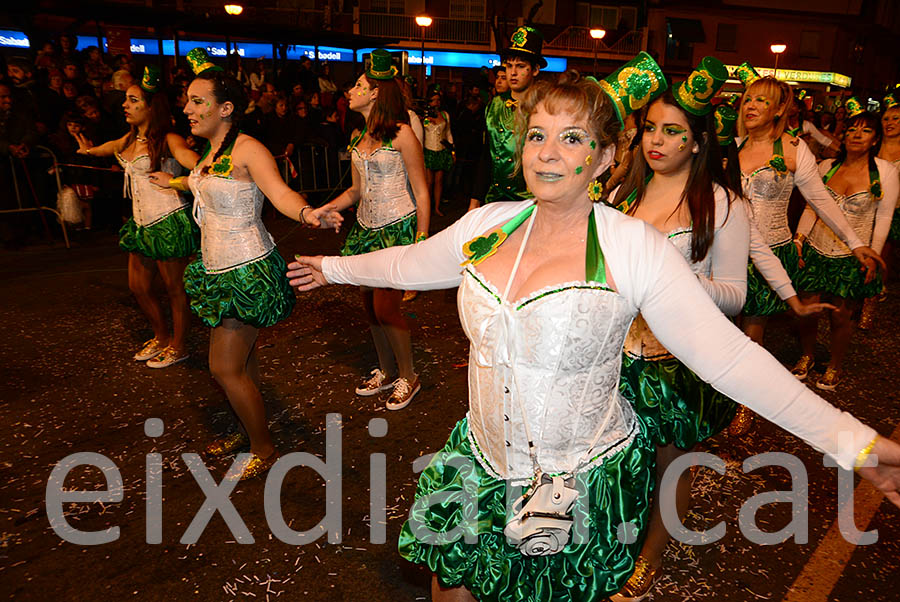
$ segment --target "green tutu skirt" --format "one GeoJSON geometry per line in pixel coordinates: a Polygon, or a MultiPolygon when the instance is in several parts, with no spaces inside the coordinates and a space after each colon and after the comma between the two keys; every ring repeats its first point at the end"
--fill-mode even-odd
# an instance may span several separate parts
{"type": "Polygon", "coordinates": [[[675,358],[652,361],[632,357],[623,355],[620,391],[633,406],[647,428],[649,436],[658,445],[675,445],[681,449],[688,450],[727,427],[735,415],[737,404],[705,382],[675,358]]]}
{"type": "Polygon", "coordinates": [[[822,293],[827,293],[840,297],[853,300],[860,300],[877,295],[881,292],[883,286],[881,275],[877,276],[869,283],[865,284],[865,272],[859,270],[861,265],[854,256],[836,257],[829,257],[821,254],[810,245],[805,245],[803,257],[807,265],[801,270],[797,282],[798,290],[822,293]]]}
{"type": "MultiPolygon", "coordinates": [[[[777,294],[768,284],[761,274],[751,262],[748,266],[747,291],[746,301],[742,313],[748,316],[769,316],[787,311],[788,307],[786,303],[779,298],[777,294]]],[[[789,241],[785,243],[771,248],[772,251],[782,264],[792,281],[796,282],[799,269],[799,256],[796,245],[789,241]]]]}
{"type": "MultiPolygon", "coordinates": [[[[577,476],[580,491],[589,492],[579,497],[573,512],[575,523],[571,531],[588,534],[583,543],[571,542],[557,554],[537,557],[524,555],[508,543],[503,532],[507,519],[505,507],[507,484],[490,476],[474,457],[468,437],[468,421],[464,418],[455,426],[445,447],[436,454],[419,479],[415,501],[399,538],[400,555],[412,562],[428,566],[444,587],[464,586],[480,601],[520,602],[525,601],[600,601],[619,590],[631,575],[649,519],[655,475],[655,449],[641,428],[632,444],[609,457],[600,465],[577,476]],[[453,541],[425,543],[415,536],[412,522],[431,537],[458,528],[460,536],[453,541]],[[633,524],[634,543],[621,543],[617,537],[618,526],[628,522],[633,524]],[[465,521],[464,503],[474,516],[465,521]],[[466,544],[465,533],[476,542],[466,544]],[[477,508],[471,508],[472,500],[477,500],[477,508]]],[[[510,501],[520,494],[518,486],[510,501]]]]}
{"type": "Polygon", "coordinates": [[[428,149],[424,149],[424,159],[425,167],[433,171],[448,171],[452,168],[453,162],[452,152],[448,149],[443,149],[439,151],[433,151],[428,149]]]}
{"type": "Polygon", "coordinates": [[[888,236],[888,240],[896,243],[900,243],[900,210],[895,210],[892,219],[891,225],[888,236]]]}
{"type": "Polygon", "coordinates": [[[156,260],[164,260],[191,256],[198,251],[200,244],[200,233],[199,229],[191,217],[189,212],[187,208],[173,212],[158,222],[149,226],[138,226],[133,218],[129,218],[119,231],[119,247],[127,252],[137,253],[156,260]]]}
{"type": "Polygon", "coordinates": [[[352,226],[340,254],[344,256],[362,254],[394,246],[411,244],[415,242],[417,222],[415,214],[379,229],[368,229],[357,222],[352,226]]]}
{"type": "Polygon", "coordinates": [[[206,272],[201,257],[188,265],[184,274],[185,290],[190,297],[190,309],[210,328],[218,327],[224,318],[232,318],[259,328],[269,327],[289,317],[297,299],[286,278],[287,266],[277,249],[273,249],[267,256],[248,264],[222,273],[210,274],[206,272]]]}

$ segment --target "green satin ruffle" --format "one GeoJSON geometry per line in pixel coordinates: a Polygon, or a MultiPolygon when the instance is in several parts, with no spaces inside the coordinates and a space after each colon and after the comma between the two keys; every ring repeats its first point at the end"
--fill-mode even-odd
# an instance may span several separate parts
{"type": "MultiPolygon", "coordinates": [[[[743,310],[743,315],[754,316],[765,316],[777,314],[787,311],[788,307],[778,296],[751,262],[748,266],[747,291],[746,301],[743,310]]],[[[796,283],[799,267],[799,257],[796,247],[792,241],[770,248],[782,264],[792,281],[796,283]]]]}
{"type": "Polygon", "coordinates": [[[559,554],[540,557],[525,556],[507,543],[503,530],[507,521],[505,509],[506,482],[492,478],[475,459],[468,438],[467,420],[463,419],[455,426],[445,447],[437,453],[420,477],[410,519],[436,533],[446,533],[464,521],[463,500],[477,495],[477,515],[466,531],[477,536],[477,543],[467,544],[462,536],[452,542],[432,546],[417,540],[409,521],[404,523],[399,540],[399,551],[405,559],[428,567],[445,587],[465,586],[478,600],[511,602],[532,601],[599,601],[620,589],[631,575],[650,516],[650,503],[655,476],[655,449],[642,429],[630,446],[616,453],[600,465],[576,477],[589,495],[579,497],[574,515],[580,524],[572,527],[589,534],[584,544],[569,543],[559,554]],[[617,527],[624,522],[632,522],[639,535],[635,543],[623,544],[617,538],[617,527]],[[461,461],[472,470],[453,468],[461,461]],[[425,496],[436,499],[434,505],[426,505],[425,496]]]}
{"type": "Polygon", "coordinates": [[[673,444],[682,449],[688,450],[727,427],[735,415],[737,406],[735,402],[706,383],[675,358],[652,361],[623,355],[620,390],[625,398],[631,402],[636,412],[644,422],[651,438],[658,445],[673,444]]]}
{"type": "Polygon", "coordinates": [[[379,229],[370,229],[363,226],[357,221],[352,226],[340,254],[344,256],[362,254],[394,246],[411,244],[415,242],[417,222],[416,215],[414,214],[407,218],[379,229]]]}
{"type": "Polygon", "coordinates": [[[798,290],[825,293],[829,293],[846,299],[859,300],[874,296],[881,292],[883,284],[880,275],[875,277],[870,283],[865,284],[865,272],[860,271],[861,265],[854,256],[836,257],[828,257],[821,254],[808,244],[804,249],[804,260],[806,264],[800,273],[797,283],[798,290]]]}
{"type": "Polygon", "coordinates": [[[452,168],[453,162],[452,152],[448,149],[443,149],[439,151],[433,151],[428,149],[424,149],[424,163],[426,168],[435,171],[448,171],[452,168]]]}
{"type": "Polygon", "coordinates": [[[287,266],[276,248],[268,255],[249,264],[221,273],[207,274],[200,258],[189,264],[184,273],[185,290],[190,297],[190,308],[208,327],[216,327],[226,318],[233,318],[258,328],[269,327],[290,316],[297,299],[286,278],[287,266]]]}
{"type": "Polygon", "coordinates": [[[900,210],[895,210],[892,219],[891,225],[888,236],[888,240],[895,242],[900,242],[900,210]]]}
{"type": "Polygon", "coordinates": [[[119,231],[119,247],[128,252],[137,253],[156,260],[163,260],[190,256],[196,253],[200,246],[200,232],[186,208],[174,212],[153,225],[147,226],[138,226],[133,218],[129,218],[119,231]]]}

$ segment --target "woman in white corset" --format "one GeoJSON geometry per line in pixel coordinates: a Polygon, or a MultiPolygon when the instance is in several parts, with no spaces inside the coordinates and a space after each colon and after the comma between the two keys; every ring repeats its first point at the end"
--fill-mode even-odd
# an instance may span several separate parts
{"type": "MultiPolygon", "coordinates": [[[[323,207],[327,210],[341,211],[357,203],[357,220],[348,235],[341,251],[342,255],[355,255],[398,245],[409,245],[425,238],[428,232],[430,209],[422,146],[411,127],[405,94],[398,79],[389,52],[379,49],[372,52],[372,63],[350,91],[349,108],[362,114],[366,120],[365,128],[351,142],[352,186],[323,207]]],[[[409,325],[400,309],[403,290],[390,287],[364,287],[360,290],[376,350],[379,364],[356,390],[357,395],[371,396],[390,391],[385,407],[390,410],[399,410],[406,407],[422,387],[414,369],[409,325]]]]}
{"type": "MultiPolygon", "coordinates": [[[[887,95],[884,99],[885,110],[882,117],[883,138],[878,153],[878,157],[892,163],[894,167],[900,170],[900,92],[887,95]]],[[[891,261],[894,250],[900,242],[900,211],[895,209],[888,238],[883,255],[889,266],[885,277],[892,277],[891,261]]]]}
{"type": "Polygon", "coordinates": [[[140,85],[133,85],[127,90],[123,106],[130,131],[122,138],[92,147],[83,134],[79,135],[79,153],[95,156],[115,156],[124,170],[125,196],[132,200],[132,216],[120,230],[119,246],[129,253],[128,272],[129,287],[149,321],[154,334],[133,357],[138,361],[147,361],[147,365],[154,368],[163,368],[187,359],[186,341],[190,322],[190,312],[183,282],[183,274],[186,266],[198,248],[199,233],[190,216],[188,199],[177,191],[159,187],[150,180],[150,173],[162,170],[179,175],[181,168],[192,169],[199,156],[187,147],[184,139],[172,131],[172,118],[165,92],[160,90],[158,69],[146,66],[140,85]],[[169,297],[173,323],[172,334],[166,322],[161,301],[152,288],[157,273],[161,276],[169,297]]]}
{"type": "Polygon", "coordinates": [[[440,91],[436,91],[430,96],[424,123],[424,160],[429,191],[432,195],[434,213],[439,216],[443,215],[440,209],[445,174],[448,174],[453,164],[453,156],[452,152],[453,140],[449,116],[447,112],[442,109],[442,97],[440,91]]]}
{"type": "MultiPolygon", "coordinates": [[[[303,291],[330,283],[421,289],[458,288],[460,323],[469,339],[469,411],[421,475],[415,501],[400,536],[400,554],[433,570],[433,600],[536,600],[550,597],[582,601],[599,600],[619,590],[632,571],[642,538],[621,538],[620,525],[639,536],[648,523],[653,485],[653,444],[629,402],[618,393],[622,346],[633,319],[640,313],[662,345],[719,391],[746,404],[830,455],[846,468],[878,452],[880,467],[860,470],[900,505],[900,447],[815,395],[721,314],[678,250],[651,226],[588,198],[588,184],[611,165],[618,125],[612,103],[597,84],[575,76],[557,85],[539,81],[519,104],[523,126],[522,170],[535,199],[490,204],[472,212],[423,243],[352,257],[302,257],[289,265],[291,282],[303,291]],[[529,486],[527,499],[515,500],[523,485],[529,486]],[[838,446],[838,432],[851,441],[851,445],[838,446]],[[515,501],[512,517],[507,515],[507,501],[515,501]]],[[[663,77],[648,71],[646,55],[618,85],[639,88],[633,100],[622,86],[616,103],[638,103],[663,77]]]]}

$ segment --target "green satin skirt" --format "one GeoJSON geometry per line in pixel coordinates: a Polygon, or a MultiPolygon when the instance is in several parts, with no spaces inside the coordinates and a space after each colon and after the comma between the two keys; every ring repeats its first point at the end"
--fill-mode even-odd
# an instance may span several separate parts
{"type": "Polygon", "coordinates": [[[424,159],[425,167],[433,171],[448,171],[452,168],[453,162],[452,152],[446,148],[439,151],[433,151],[428,149],[424,149],[424,159]]]}
{"type": "Polygon", "coordinates": [[[896,243],[900,243],[900,210],[895,210],[892,219],[891,225],[888,236],[888,240],[896,243]]]}
{"type": "Polygon", "coordinates": [[[218,327],[225,318],[232,318],[259,328],[269,327],[289,317],[297,300],[286,276],[287,266],[277,249],[273,249],[268,255],[249,264],[221,273],[210,274],[206,272],[201,257],[188,265],[184,274],[185,290],[189,296],[191,310],[210,328],[218,327]]]}
{"type": "MultiPolygon", "coordinates": [[[[769,316],[787,311],[788,307],[778,296],[751,262],[748,266],[747,291],[746,301],[742,311],[745,316],[769,316]]],[[[792,281],[796,283],[799,269],[799,255],[793,242],[790,241],[770,248],[781,262],[792,281]]]]}
{"type": "Polygon", "coordinates": [[[668,358],[657,361],[635,358],[623,354],[620,390],[624,397],[631,402],[639,417],[644,421],[651,439],[660,446],[673,444],[687,451],[727,427],[735,415],[737,404],[705,382],[675,358],[668,358]]]}
{"type": "MultiPolygon", "coordinates": [[[[525,556],[508,543],[503,532],[507,519],[505,508],[507,484],[490,476],[476,460],[469,442],[467,420],[463,419],[455,426],[445,447],[437,453],[421,475],[409,520],[403,526],[399,540],[400,554],[409,561],[427,566],[445,587],[465,586],[479,601],[519,602],[524,601],[600,601],[619,590],[631,575],[649,521],[655,474],[655,448],[642,428],[631,445],[608,458],[600,465],[576,476],[587,495],[579,496],[574,514],[577,525],[572,528],[588,534],[583,543],[571,542],[557,554],[539,557],[525,556]],[[411,525],[412,520],[432,533],[446,533],[459,526],[461,531],[477,538],[474,543],[466,543],[462,535],[454,541],[429,544],[418,540],[411,525]],[[636,541],[622,544],[617,537],[617,528],[626,521],[632,523],[636,541]],[[464,507],[471,508],[472,500],[477,500],[473,521],[464,522],[464,507]]],[[[521,493],[517,487],[511,500],[521,493]]]]}
{"type": "Polygon", "coordinates": [[[407,245],[415,243],[417,223],[416,214],[412,215],[402,220],[378,229],[370,229],[363,226],[357,221],[353,224],[340,253],[344,256],[362,254],[398,245],[407,245]]]}
{"type": "Polygon", "coordinates": [[[119,231],[119,247],[125,251],[137,253],[156,260],[163,260],[190,256],[196,253],[200,246],[200,233],[199,229],[191,217],[188,207],[172,213],[153,225],[147,226],[138,226],[133,218],[129,218],[119,231]]]}
{"type": "Polygon", "coordinates": [[[883,284],[880,276],[876,276],[870,283],[865,284],[865,272],[860,271],[861,265],[854,256],[836,257],[824,256],[810,245],[805,245],[803,256],[806,265],[801,271],[797,283],[798,290],[822,293],[827,293],[847,299],[860,300],[874,296],[881,292],[883,284]]]}

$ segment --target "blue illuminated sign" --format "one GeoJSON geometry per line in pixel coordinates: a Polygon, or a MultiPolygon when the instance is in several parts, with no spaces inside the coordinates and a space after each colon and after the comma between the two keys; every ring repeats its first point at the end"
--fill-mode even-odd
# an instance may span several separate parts
{"type": "Polygon", "coordinates": [[[29,48],[30,44],[28,39],[23,32],[7,30],[0,30],[0,47],[10,47],[29,48]]]}
{"type": "MultiPolygon", "coordinates": [[[[496,54],[441,51],[432,51],[426,49],[424,59],[426,66],[456,67],[479,68],[483,66],[491,67],[501,64],[500,56],[496,54]]],[[[556,72],[564,72],[567,67],[567,58],[545,57],[549,65],[541,71],[556,72]]],[[[408,61],[410,65],[421,65],[422,61],[421,49],[405,48],[392,48],[391,51],[401,51],[406,50],[408,54],[408,61]]],[[[363,55],[370,53],[373,48],[357,50],[357,58],[359,62],[363,62],[363,55]]]]}

